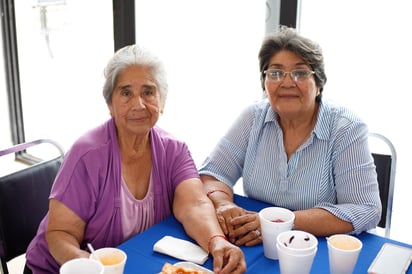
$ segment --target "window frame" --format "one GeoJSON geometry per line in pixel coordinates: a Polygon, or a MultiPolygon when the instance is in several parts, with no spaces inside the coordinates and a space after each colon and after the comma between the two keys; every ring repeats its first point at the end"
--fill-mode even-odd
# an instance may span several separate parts
{"type": "MultiPolygon", "coordinates": [[[[2,37],[3,45],[3,54],[5,70],[5,77],[9,116],[9,120],[12,144],[15,145],[26,142],[25,135],[24,119],[23,114],[19,64],[15,10],[15,0],[0,0],[2,37]]],[[[116,50],[126,45],[135,43],[135,0],[113,0],[114,47],[116,50]]],[[[30,154],[25,151],[16,152],[15,157],[17,161],[29,164],[39,163],[41,159],[30,154]]]]}

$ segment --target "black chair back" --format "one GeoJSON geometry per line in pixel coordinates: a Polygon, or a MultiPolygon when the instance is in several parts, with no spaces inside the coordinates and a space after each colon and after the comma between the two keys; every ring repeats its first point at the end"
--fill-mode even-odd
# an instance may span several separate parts
{"type": "Polygon", "coordinates": [[[372,153],[374,160],[376,168],[378,183],[379,185],[380,197],[382,205],[382,213],[380,221],[378,225],[379,227],[384,228],[386,227],[387,216],[388,212],[388,201],[390,194],[390,181],[391,171],[392,157],[389,155],[380,154],[372,153]]]}
{"type": "MultiPolygon", "coordinates": [[[[4,273],[8,274],[7,262],[12,259],[25,253],[29,244],[36,234],[39,224],[48,211],[49,200],[48,199],[52,185],[62,162],[64,152],[59,148],[61,155],[50,160],[43,161],[7,175],[0,177],[0,255],[2,268],[4,273]]],[[[17,145],[24,149],[44,142],[42,141],[36,141],[29,144],[25,144],[17,145]]],[[[22,151],[14,147],[11,149],[0,151],[0,156],[13,152],[22,151]]]]}
{"type": "Polygon", "coordinates": [[[0,237],[4,251],[6,261],[24,253],[28,245],[37,232],[38,225],[48,210],[48,198],[53,182],[61,163],[62,157],[58,158],[34,165],[21,171],[0,178],[0,237]]]}

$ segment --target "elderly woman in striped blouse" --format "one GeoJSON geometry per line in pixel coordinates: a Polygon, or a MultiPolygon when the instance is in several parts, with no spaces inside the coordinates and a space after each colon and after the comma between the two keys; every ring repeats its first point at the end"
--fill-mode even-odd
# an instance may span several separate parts
{"type": "Polygon", "coordinates": [[[294,228],[306,231],[318,236],[326,236],[337,233],[347,233],[356,234],[376,227],[381,215],[381,205],[374,163],[367,142],[368,129],[366,124],[350,110],[322,99],[322,94],[326,79],[322,51],[318,44],[298,34],[293,28],[281,27],[278,32],[265,38],[259,53],[259,62],[264,99],[246,108],[234,123],[199,169],[206,192],[214,204],[222,229],[236,245],[254,245],[261,242],[259,217],[256,213],[246,211],[233,203],[233,187],[242,176],[244,192],[249,197],[292,210],[295,214],[294,228]]]}

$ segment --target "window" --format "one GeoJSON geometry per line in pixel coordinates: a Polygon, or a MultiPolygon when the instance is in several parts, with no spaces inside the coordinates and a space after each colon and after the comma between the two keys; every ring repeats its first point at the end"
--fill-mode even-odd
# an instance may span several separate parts
{"type": "Polygon", "coordinates": [[[108,59],[113,53],[113,40],[112,1],[67,1],[61,0],[55,1],[39,0],[37,1],[15,1],[15,7],[20,77],[25,135],[26,141],[42,138],[50,138],[59,142],[65,149],[69,148],[74,140],[87,129],[108,118],[108,111],[102,96],[103,74],[103,69],[108,59]]]}

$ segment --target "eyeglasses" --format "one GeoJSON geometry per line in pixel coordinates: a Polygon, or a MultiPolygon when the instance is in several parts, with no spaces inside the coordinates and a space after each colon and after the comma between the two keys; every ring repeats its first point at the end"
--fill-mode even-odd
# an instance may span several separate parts
{"type": "Polygon", "coordinates": [[[303,82],[307,80],[312,74],[316,73],[313,71],[302,69],[293,70],[289,72],[283,71],[285,70],[275,69],[268,69],[270,70],[265,70],[264,73],[271,80],[277,82],[282,82],[285,78],[287,74],[290,74],[294,82],[303,82]]]}

